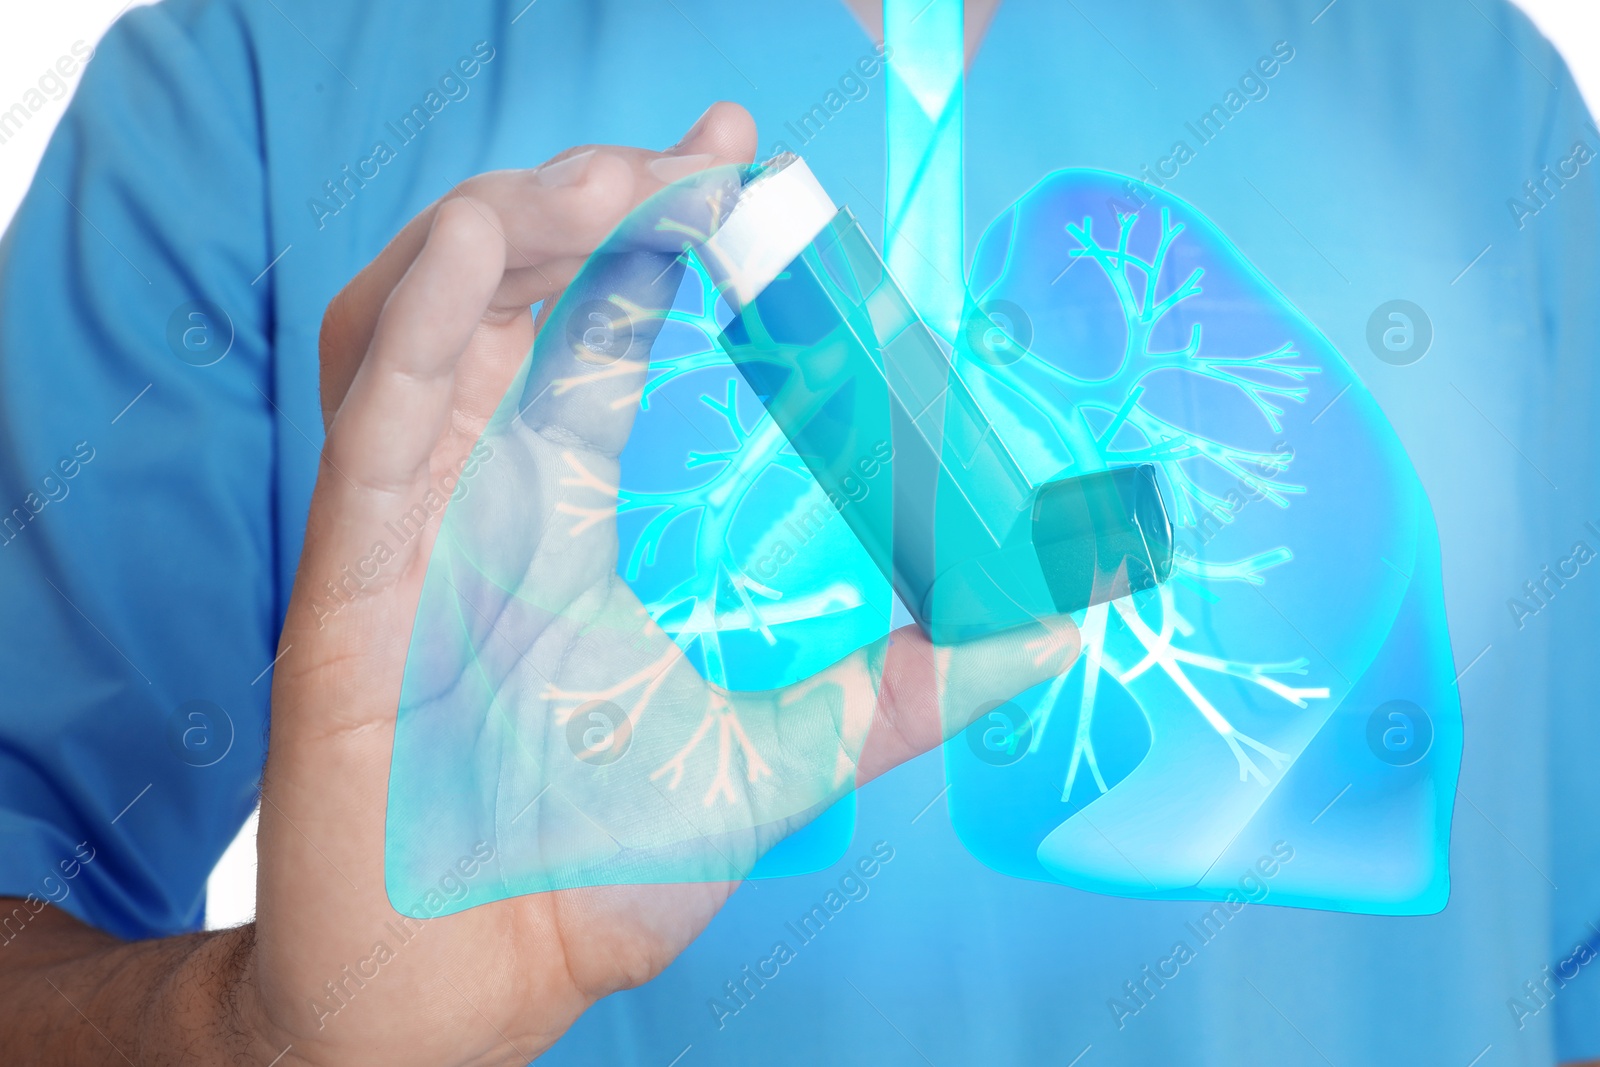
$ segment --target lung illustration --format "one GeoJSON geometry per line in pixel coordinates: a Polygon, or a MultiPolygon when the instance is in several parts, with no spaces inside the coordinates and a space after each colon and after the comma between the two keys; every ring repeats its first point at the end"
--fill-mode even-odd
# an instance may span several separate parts
{"type": "Polygon", "coordinates": [[[1176,197],[1107,172],[1063,169],[1046,177],[989,226],[977,249],[956,360],[959,372],[1033,482],[1129,464],[1154,464],[1175,529],[1174,573],[1165,585],[1081,613],[1083,654],[1070,673],[980,715],[946,750],[950,807],[960,838],[979,859],[999,871],[1123,896],[1224,899],[1269,856],[1271,903],[1407,915],[1440,910],[1448,897],[1448,838],[1462,727],[1443,603],[1438,538],[1430,505],[1403,447],[1373,398],[1333,345],[1196,209],[1176,197]]]}

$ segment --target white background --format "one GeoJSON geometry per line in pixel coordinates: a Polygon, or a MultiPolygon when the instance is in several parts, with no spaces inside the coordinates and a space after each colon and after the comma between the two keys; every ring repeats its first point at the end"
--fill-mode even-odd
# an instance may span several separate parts
{"type": "MultiPolygon", "coordinates": [[[[0,111],[14,103],[79,40],[92,45],[124,9],[149,0],[76,0],[70,3],[16,5],[0,18],[0,111]]],[[[1600,5],[1591,0],[1520,0],[1522,7],[1562,52],[1593,111],[1600,102],[1600,5]]],[[[207,926],[214,928],[248,921],[254,914],[255,866],[254,845],[255,823],[254,815],[222,859],[209,884],[207,926]]],[[[47,103],[16,135],[0,146],[0,227],[8,222],[25,193],[50,134],[70,98],[70,93],[47,103]]],[[[1384,0],[1334,0],[1347,3],[1380,2],[1384,0]]],[[[78,75],[69,80],[75,88],[78,75]]]]}

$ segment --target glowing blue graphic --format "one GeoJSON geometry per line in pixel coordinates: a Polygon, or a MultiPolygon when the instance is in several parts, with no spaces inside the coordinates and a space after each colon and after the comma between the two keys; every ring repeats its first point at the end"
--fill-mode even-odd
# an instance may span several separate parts
{"type": "MultiPolygon", "coordinates": [[[[971,854],[1000,872],[1129,896],[1225,898],[1241,871],[1285,841],[1296,858],[1275,876],[1272,903],[1391,914],[1437,911],[1448,897],[1447,840],[1462,738],[1432,512],[1404,450],[1373,399],[1332,345],[1192,205],[1114,174],[1074,169],[1051,173],[990,226],[962,278],[960,6],[888,2],[885,23],[896,52],[889,87],[889,261],[914,307],[949,345],[955,371],[1030,483],[1146,463],[1157,469],[1176,531],[1173,575],[1166,584],[1078,613],[1084,653],[1070,671],[1010,700],[947,710],[974,724],[945,747],[951,820],[971,854]]],[[[837,682],[799,683],[890,629],[891,586],[717,342],[730,316],[690,247],[713,230],[733,176],[700,178],[699,200],[646,204],[586,269],[555,311],[481,441],[485,470],[453,501],[429,565],[397,723],[385,862],[392,899],[413,900],[465,839],[495,841],[502,869],[457,906],[560,886],[742,878],[771,843],[830,803],[829,812],[764,856],[755,874],[786,874],[834,863],[853,836],[852,735],[783,750],[795,701],[839,702],[837,682]],[[530,582],[522,531],[541,506],[561,515],[575,573],[604,562],[599,607],[574,613],[555,591],[530,582]],[[595,392],[638,417],[620,454],[581,455],[538,429],[538,407],[595,392]],[[552,632],[581,651],[573,679],[545,677],[528,656],[552,632]]],[[[893,463],[883,463],[867,493],[892,493],[893,463]]]]}
{"type": "Polygon", "coordinates": [[[1459,709],[1443,612],[1436,530],[1427,501],[1401,445],[1369,394],[1337,352],[1200,213],[1178,199],[1107,173],[1064,170],[1048,177],[990,226],[979,247],[971,280],[975,310],[999,307],[1017,359],[1003,363],[968,349],[962,372],[1032,478],[1145,461],[1161,467],[1177,532],[1173,581],[1155,590],[1089,609],[1081,619],[1084,654],[1072,671],[980,720],[965,743],[947,745],[952,816],[965,844],[984,862],[1009,873],[1126,895],[1224,897],[1237,871],[1280,839],[1297,850],[1274,890],[1275,903],[1394,913],[1437,911],[1448,896],[1447,840],[1460,747],[1459,709]],[[1416,712],[1370,740],[1373,710],[1403,701],[1416,712]],[[1396,759],[1389,737],[1405,750],[1423,729],[1428,747],[1396,759]]]}
{"type": "MultiPolygon", "coordinates": [[[[694,264],[657,340],[634,434],[623,456],[618,525],[622,573],[661,627],[670,633],[708,680],[737,689],[759,689],[796,682],[889,630],[893,595],[886,580],[717,342],[729,315],[707,273],[694,264]]],[[[823,869],[842,856],[855,832],[853,794],[767,855],[753,873],[760,878],[823,869]]],[[[724,773],[762,754],[747,750],[745,738],[719,722],[683,758],[713,759],[724,773]]],[[[715,796],[687,798],[694,803],[716,803],[715,796]]]]}
{"type": "MultiPolygon", "coordinates": [[[[952,819],[973,854],[1003,872],[1127,895],[1224,897],[1237,870],[1281,839],[1292,842],[1297,858],[1276,883],[1275,902],[1396,914],[1436,910],[1447,896],[1447,840],[1461,735],[1431,512],[1401,447],[1373,400],[1330,344],[1189,204],[1107,173],[1071,170],[1051,175],[990,227],[976,257],[972,295],[956,346],[961,374],[1032,481],[1144,462],[1159,466],[1178,530],[1175,575],[1168,586],[1081,613],[1085,656],[1067,675],[983,714],[947,751],[952,819]]],[[[654,424],[689,452],[689,463],[674,469],[654,433],[623,471],[694,482],[683,490],[630,490],[649,515],[625,572],[638,589],[654,567],[652,609],[707,665],[735,659],[751,678],[762,668],[801,674],[884,626],[883,584],[740,378],[707,340],[722,318],[703,311],[713,296],[703,278],[687,287],[672,321],[688,328],[652,380],[654,424]],[[803,629],[791,612],[796,603],[832,609],[803,629]],[[662,552],[672,522],[683,523],[676,555],[662,552]],[[702,604],[733,603],[713,628],[702,604]]],[[[850,824],[843,818],[789,846],[786,869],[830,862],[844,845],[850,824]]]]}
{"type": "MultiPolygon", "coordinates": [[[[1080,613],[1084,655],[1069,672],[1012,700],[952,711],[975,724],[946,748],[951,818],[972,854],[1000,871],[1132,896],[1223,896],[1241,868],[1286,840],[1297,857],[1275,880],[1274,902],[1401,914],[1440,908],[1447,892],[1446,841],[1461,738],[1431,512],[1402,449],[1374,402],[1331,346],[1188,204],[1105,173],[1067,170],[1048,177],[991,226],[979,248],[954,365],[1030,481],[1144,463],[1159,468],[1178,535],[1169,583],[1080,613]]],[[[460,835],[492,840],[513,874],[474,890],[486,899],[566,885],[740,877],[787,824],[850,792],[848,767],[827,750],[782,751],[785,699],[742,701],[723,690],[764,690],[802,680],[888,629],[892,594],[880,571],[715,341],[728,315],[694,256],[661,249],[614,279],[602,264],[561,302],[481,441],[482,469],[453,500],[431,562],[401,700],[390,792],[389,884],[400,900],[460,835]],[[574,570],[609,562],[631,591],[609,590],[603,611],[571,613],[557,591],[528,581],[523,517],[542,507],[558,513],[574,570]],[[537,432],[539,404],[576,402],[596,389],[604,410],[637,407],[637,425],[618,461],[595,462],[537,432]],[[530,667],[529,651],[554,628],[586,648],[578,684],[530,667]],[[762,822],[746,826],[742,802],[758,794],[762,822]]],[[[760,873],[783,873],[831,863],[849,842],[854,812],[846,802],[766,856],[760,873]]],[[[797,697],[828,699],[825,682],[797,697]]]]}

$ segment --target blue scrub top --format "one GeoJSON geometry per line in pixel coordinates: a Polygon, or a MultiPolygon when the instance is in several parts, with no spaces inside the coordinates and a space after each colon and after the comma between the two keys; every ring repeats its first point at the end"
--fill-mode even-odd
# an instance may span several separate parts
{"type": "MultiPolygon", "coordinates": [[[[1598,131],[1556,52],[1502,0],[1408,2],[1005,0],[971,69],[967,125],[969,238],[1048,171],[1068,165],[1165,174],[1334,340],[1382,404],[1417,466],[1438,518],[1467,740],[1451,853],[1453,896],[1441,915],[1404,920],[1249,907],[1161,987],[1144,982],[1203,906],[1123,900],[997,876],[957,843],[941,801],[942,765],[934,753],[864,789],[856,840],[835,870],[748,886],[657,981],[601,1002],[548,1056],[549,1063],[696,1064],[1540,1064],[1600,1054],[1600,968],[1564,965],[1600,921],[1600,776],[1594,773],[1600,579],[1576,543],[1600,550],[1600,359],[1598,131]],[[874,846],[893,851],[867,888],[761,986],[745,975],[874,846]],[[1373,310],[1397,297],[1422,305],[1436,330],[1430,353],[1408,367],[1378,360],[1366,337],[1373,310]],[[1188,128],[1281,41],[1293,54],[1221,134],[1202,146],[1188,128]],[[1130,981],[1147,991],[1134,1016],[1109,1009],[1130,981]],[[733,982],[745,991],[736,1015],[711,1008],[733,982]]],[[[172,0],[124,16],[100,46],[0,252],[0,506],[15,522],[0,529],[0,894],[36,895],[124,938],[172,934],[200,924],[206,874],[256,802],[276,633],[294,575],[320,441],[316,335],[326,301],[414,213],[472,173],[534,164],[579,142],[666,145],[718,97],[749,105],[767,148],[794,147],[872,229],[883,190],[882,76],[817,123],[813,111],[873,46],[838,0],[330,2],[172,0]],[[232,336],[182,337],[196,300],[225,311],[232,336]]]]}

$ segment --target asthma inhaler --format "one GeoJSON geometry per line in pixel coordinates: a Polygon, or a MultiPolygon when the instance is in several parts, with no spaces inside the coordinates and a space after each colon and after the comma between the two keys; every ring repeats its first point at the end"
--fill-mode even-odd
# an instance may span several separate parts
{"type": "Polygon", "coordinates": [[[1174,533],[1151,464],[1125,466],[1030,484],[951,364],[946,349],[917,315],[849,209],[836,206],[800,158],[786,152],[753,171],[720,228],[699,247],[701,257],[734,315],[718,340],[925,633],[937,643],[967,640],[1147,589],[1169,577],[1174,533]]]}

